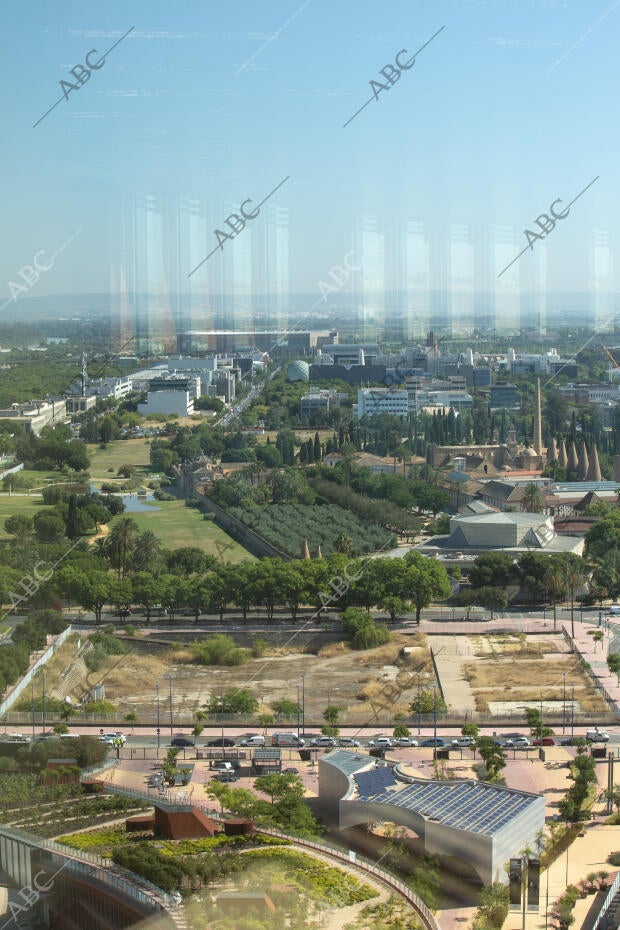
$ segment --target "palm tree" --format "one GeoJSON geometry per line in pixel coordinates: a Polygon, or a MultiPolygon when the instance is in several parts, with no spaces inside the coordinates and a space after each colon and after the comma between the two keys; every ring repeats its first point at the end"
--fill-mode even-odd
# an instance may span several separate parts
{"type": "Polygon", "coordinates": [[[570,592],[571,600],[571,635],[573,639],[575,635],[574,628],[574,597],[575,589],[581,587],[585,581],[585,573],[581,566],[571,560],[566,566],[566,584],[570,592]]]}
{"type": "Polygon", "coordinates": [[[557,623],[556,607],[558,602],[564,594],[565,590],[565,576],[561,566],[556,564],[552,564],[545,573],[544,578],[545,587],[553,606],[554,630],[556,629],[557,623]]]}
{"type": "Polygon", "coordinates": [[[110,560],[113,567],[117,568],[119,578],[125,577],[128,557],[132,552],[139,532],[139,528],[135,520],[129,517],[121,517],[113,526],[107,539],[110,555],[110,560]]]}
{"type": "Polygon", "coordinates": [[[138,536],[135,542],[133,557],[133,568],[147,570],[153,573],[157,570],[161,561],[161,542],[152,531],[146,530],[138,536]]]}
{"type": "Polygon", "coordinates": [[[347,555],[351,554],[352,542],[351,537],[343,533],[338,535],[335,541],[335,548],[337,552],[347,555]]]}
{"type": "Polygon", "coordinates": [[[535,483],[531,482],[525,488],[523,499],[523,506],[526,513],[543,513],[545,504],[543,495],[540,489],[535,483]]]}

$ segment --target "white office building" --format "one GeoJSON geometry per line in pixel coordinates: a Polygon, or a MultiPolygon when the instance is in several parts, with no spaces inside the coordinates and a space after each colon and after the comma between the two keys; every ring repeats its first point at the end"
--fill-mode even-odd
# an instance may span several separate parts
{"type": "Polygon", "coordinates": [[[359,389],[357,397],[357,415],[359,420],[366,416],[370,417],[385,414],[403,418],[408,416],[408,394],[406,390],[395,390],[387,388],[374,388],[372,389],[359,389]]]}

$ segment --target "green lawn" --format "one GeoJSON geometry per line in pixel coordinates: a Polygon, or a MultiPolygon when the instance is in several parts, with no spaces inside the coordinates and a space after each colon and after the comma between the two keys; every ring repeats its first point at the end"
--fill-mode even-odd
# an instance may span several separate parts
{"type": "Polygon", "coordinates": [[[109,480],[115,476],[119,468],[124,464],[133,465],[151,472],[149,455],[151,439],[136,439],[120,440],[109,443],[104,450],[95,444],[89,444],[87,448],[91,462],[90,473],[94,480],[109,480]],[[108,472],[111,467],[114,472],[108,472]]]}
{"type": "Polygon", "coordinates": [[[40,488],[59,481],[67,481],[66,477],[60,471],[39,471],[23,469],[16,474],[16,477],[21,480],[26,479],[31,488],[40,488]]]}
{"type": "Polygon", "coordinates": [[[16,493],[9,497],[9,492],[0,492],[0,538],[8,538],[8,534],[4,531],[4,522],[8,517],[18,513],[27,515],[32,517],[40,508],[45,506],[39,493],[36,492],[27,497],[24,491],[24,496],[16,493]]]}
{"type": "Polygon", "coordinates": [[[194,546],[225,561],[236,563],[245,559],[255,558],[211,521],[204,521],[202,512],[185,506],[183,501],[174,501],[152,502],[153,507],[146,511],[135,513],[128,512],[124,515],[134,519],[141,531],[150,530],[159,538],[163,546],[170,549],[188,546],[194,546]],[[226,546],[226,552],[221,548],[226,546]]]}

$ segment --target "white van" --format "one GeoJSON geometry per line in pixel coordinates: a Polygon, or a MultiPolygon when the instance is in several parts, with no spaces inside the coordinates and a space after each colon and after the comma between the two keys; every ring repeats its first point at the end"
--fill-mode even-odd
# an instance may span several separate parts
{"type": "Polygon", "coordinates": [[[586,731],[586,740],[589,742],[609,742],[609,736],[607,733],[596,728],[586,731]]]}
{"type": "Polygon", "coordinates": [[[254,735],[256,736],[249,737],[240,741],[240,746],[257,747],[265,747],[265,737],[261,735],[254,735]]]}

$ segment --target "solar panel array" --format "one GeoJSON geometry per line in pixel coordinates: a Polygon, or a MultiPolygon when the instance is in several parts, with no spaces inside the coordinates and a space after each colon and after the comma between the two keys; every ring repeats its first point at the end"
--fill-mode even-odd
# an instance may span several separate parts
{"type": "Polygon", "coordinates": [[[508,790],[465,781],[457,784],[430,782],[417,782],[398,792],[385,792],[373,798],[374,802],[395,804],[418,813],[427,819],[435,819],[444,825],[481,834],[490,835],[502,828],[534,802],[537,798],[508,790]]]}
{"type": "Polygon", "coordinates": [[[254,762],[261,761],[273,761],[281,759],[281,750],[277,748],[262,748],[253,750],[252,758],[254,762]]]}
{"type": "Polygon", "coordinates": [[[388,766],[384,766],[354,775],[354,779],[357,785],[360,798],[370,798],[376,795],[384,793],[386,788],[397,783],[392,768],[388,766]]]}

